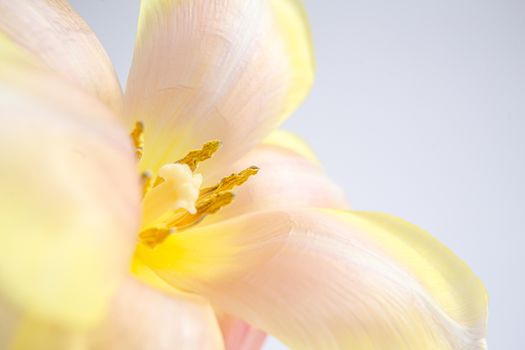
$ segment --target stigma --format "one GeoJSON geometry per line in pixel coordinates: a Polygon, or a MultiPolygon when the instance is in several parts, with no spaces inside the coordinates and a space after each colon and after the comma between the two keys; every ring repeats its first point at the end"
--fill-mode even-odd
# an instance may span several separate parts
{"type": "Polygon", "coordinates": [[[173,163],[164,165],[158,172],[159,184],[146,193],[143,199],[143,206],[144,212],[143,221],[149,225],[155,224],[162,220],[163,216],[179,209],[183,209],[192,214],[196,214],[196,209],[195,205],[200,193],[200,188],[202,184],[202,175],[193,173],[188,165],[184,164],[173,163]]]}
{"type": "MultiPolygon", "coordinates": [[[[258,167],[253,166],[225,177],[213,186],[202,188],[203,180],[203,175],[197,171],[199,163],[211,158],[219,149],[221,145],[220,141],[214,140],[203,145],[201,149],[191,151],[184,157],[172,163],[164,164],[155,175],[149,171],[142,174],[143,188],[143,214],[141,230],[138,237],[142,243],[152,248],[163,242],[170,234],[174,234],[196,225],[209,215],[214,214],[234,200],[233,189],[245,183],[248,179],[259,171],[258,167]]],[[[138,121],[130,135],[135,147],[137,159],[140,160],[143,155],[144,135],[143,137],[144,125],[138,121]]]]}

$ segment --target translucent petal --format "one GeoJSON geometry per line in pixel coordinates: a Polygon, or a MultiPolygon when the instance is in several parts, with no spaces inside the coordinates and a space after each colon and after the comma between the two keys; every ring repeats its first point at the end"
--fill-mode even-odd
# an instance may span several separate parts
{"type": "Polygon", "coordinates": [[[210,306],[203,300],[195,296],[179,294],[169,294],[152,289],[133,279],[129,278],[121,287],[110,308],[110,314],[95,334],[94,349],[131,350],[129,349],[148,350],[192,350],[197,349],[208,350],[219,350],[223,348],[223,343],[215,315],[210,306]]]}
{"type": "Polygon", "coordinates": [[[153,252],[145,246],[138,249],[139,256],[160,276],[178,288],[198,293],[206,297],[217,307],[275,336],[291,348],[304,349],[481,349],[485,348],[486,295],[482,283],[461,260],[424,231],[399,219],[382,214],[320,210],[257,212],[256,213],[172,235],[153,252]]]}
{"type": "Polygon", "coordinates": [[[12,330],[5,339],[6,343],[6,349],[15,350],[88,350],[88,344],[87,340],[83,334],[78,332],[74,332],[69,329],[61,327],[55,324],[32,317],[26,314],[15,325],[12,330]]]}
{"type": "Polygon", "coordinates": [[[126,95],[127,118],[130,126],[137,120],[145,120],[145,150],[141,168],[155,171],[165,163],[182,158],[189,150],[198,148],[206,142],[217,139],[223,142],[222,150],[202,166],[212,168],[218,164],[229,164],[256,144],[294,110],[309,90],[313,79],[313,60],[308,28],[301,6],[292,0],[269,1],[265,0],[208,0],[202,1],[146,0],[142,2],[134,59],[127,86],[126,95]]]}
{"type": "Polygon", "coordinates": [[[266,338],[266,334],[262,331],[255,328],[243,321],[229,315],[220,315],[219,320],[224,339],[226,350],[260,350],[266,338]]]}
{"type": "MultiPolygon", "coordinates": [[[[129,269],[129,258],[133,249],[139,216],[139,186],[134,157],[127,133],[115,121],[115,117],[103,103],[66,83],[49,72],[17,60],[4,60],[6,49],[0,49],[0,161],[2,168],[0,183],[0,293],[12,307],[32,317],[70,327],[88,327],[97,322],[104,314],[105,308],[120,278],[129,269]]],[[[25,56],[19,52],[10,56],[25,56]]]]}
{"type": "Polygon", "coordinates": [[[0,0],[0,30],[18,44],[31,52],[50,68],[57,71],[72,82],[77,84],[98,97],[115,109],[120,109],[122,101],[121,90],[113,67],[105,51],[93,32],[78,14],[74,11],[66,0],[40,0],[22,1],[0,0]]]}

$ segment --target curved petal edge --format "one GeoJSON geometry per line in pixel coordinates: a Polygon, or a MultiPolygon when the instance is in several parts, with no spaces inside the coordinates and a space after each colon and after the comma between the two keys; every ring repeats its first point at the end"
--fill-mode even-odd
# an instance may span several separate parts
{"type": "Polygon", "coordinates": [[[206,297],[220,309],[248,322],[274,336],[292,348],[309,349],[484,349],[487,308],[487,298],[482,283],[459,258],[424,231],[402,220],[382,214],[350,211],[318,210],[291,210],[255,213],[174,235],[152,252],[145,247],[139,248],[139,254],[158,275],[178,288],[198,293],[206,297]]]}

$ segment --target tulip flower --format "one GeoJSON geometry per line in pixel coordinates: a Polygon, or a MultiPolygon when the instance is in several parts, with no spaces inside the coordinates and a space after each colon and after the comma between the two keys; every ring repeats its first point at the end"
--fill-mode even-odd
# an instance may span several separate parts
{"type": "MultiPolygon", "coordinates": [[[[91,30],[65,0],[0,1],[0,194],[0,348],[14,349],[258,349],[268,333],[293,349],[484,349],[487,300],[483,284],[459,258],[422,229],[387,214],[350,210],[339,188],[328,179],[311,150],[297,136],[277,129],[309,92],[314,77],[314,61],[305,12],[297,0],[142,0],[136,45],[125,94],[121,90],[109,58],[91,30]]],[[[334,154],[344,162],[351,161],[334,143],[334,154]]]]}

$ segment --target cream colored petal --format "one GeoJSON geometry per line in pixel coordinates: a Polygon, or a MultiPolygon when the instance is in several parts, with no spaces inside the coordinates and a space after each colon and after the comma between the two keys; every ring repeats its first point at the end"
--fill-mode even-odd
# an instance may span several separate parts
{"type": "MultiPolygon", "coordinates": [[[[0,59],[0,163],[2,167],[0,178],[0,294],[16,309],[30,317],[49,321],[58,325],[79,328],[91,326],[101,318],[121,275],[129,269],[129,258],[133,249],[139,217],[139,187],[134,156],[127,133],[116,123],[114,115],[101,102],[59,79],[54,75],[25,63],[0,59]]],[[[0,49],[0,58],[4,57],[8,50],[0,49]]]]}
{"type": "MultiPolygon", "coordinates": [[[[214,312],[208,304],[199,297],[177,292],[170,286],[171,293],[161,292],[147,287],[130,277],[122,284],[112,302],[108,315],[94,332],[73,332],[48,322],[32,318],[18,312],[0,300],[0,349],[21,350],[94,350],[100,349],[151,350],[175,349],[180,350],[208,349],[215,350],[223,349],[223,343],[214,312]]],[[[256,348],[234,348],[238,350],[256,348]]]]}
{"type": "Polygon", "coordinates": [[[210,223],[248,213],[261,210],[309,207],[344,208],[348,207],[343,191],[328,178],[308,146],[295,135],[282,131],[272,133],[270,138],[247,154],[227,169],[223,175],[228,175],[232,172],[237,172],[250,166],[256,166],[260,169],[258,173],[241,186],[235,189],[235,198],[233,202],[214,215],[209,216],[203,223],[210,223]]]}
{"type": "Polygon", "coordinates": [[[116,110],[120,109],[122,101],[120,86],[113,67],[105,51],[93,32],[78,14],[74,11],[66,0],[36,0],[26,1],[0,0],[0,31],[35,55],[49,67],[57,71],[72,82],[79,85],[91,93],[97,96],[116,110]]]}
{"type": "Polygon", "coordinates": [[[93,343],[93,349],[130,350],[209,350],[218,350],[223,349],[223,343],[215,315],[210,306],[203,300],[195,296],[176,294],[169,295],[163,292],[150,288],[135,280],[128,278],[121,288],[112,304],[109,315],[95,335],[93,343]]]}
{"type": "Polygon", "coordinates": [[[309,90],[313,79],[313,60],[307,23],[301,6],[295,0],[200,0],[143,0],[141,10],[134,58],[127,85],[126,98],[127,115],[130,127],[137,119],[145,121],[145,151],[141,168],[155,171],[164,163],[180,159],[189,151],[217,138],[223,142],[223,149],[203,166],[213,169],[213,164],[229,164],[256,144],[296,108],[309,90]]]}
{"type": "Polygon", "coordinates": [[[220,315],[219,321],[225,344],[225,350],[260,350],[266,338],[266,333],[253,327],[245,322],[229,315],[220,315]]]}
{"type": "Polygon", "coordinates": [[[391,216],[373,213],[302,210],[285,212],[261,212],[175,234],[153,251],[145,247],[140,247],[139,256],[161,276],[176,287],[201,294],[222,310],[246,321],[276,337],[293,349],[479,349],[485,348],[486,296],[482,283],[459,258],[421,229],[391,216]]]}
{"type": "Polygon", "coordinates": [[[51,323],[37,319],[25,313],[15,309],[4,300],[0,300],[0,349],[19,350],[80,350],[87,349],[88,344],[84,336],[80,333],[72,331],[51,323]]]}

